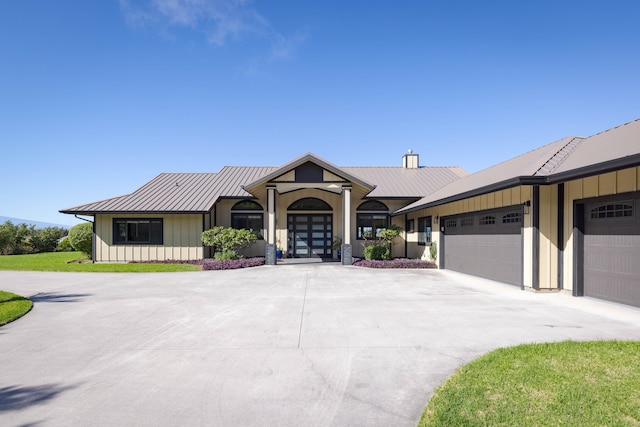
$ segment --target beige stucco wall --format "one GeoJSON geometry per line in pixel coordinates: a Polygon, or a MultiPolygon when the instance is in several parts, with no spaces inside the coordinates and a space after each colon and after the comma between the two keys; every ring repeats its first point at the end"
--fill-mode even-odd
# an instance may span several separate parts
{"type": "MultiPolygon", "coordinates": [[[[342,194],[316,189],[304,189],[276,195],[276,240],[286,253],[288,246],[287,214],[292,213],[319,213],[326,214],[328,211],[296,211],[288,212],[287,208],[294,202],[300,199],[310,197],[317,198],[324,201],[332,207],[333,222],[332,227],[334,237],[344,237],[342,227],[342,194]]],[[[350,230],[353,256],[358,257],[363,257],[363,240],[356,240],[357,234],[356,223],[358,206],[364,201],[354,196],[351,206],[351,217],[352,229],[350,230]]],[[[231,226],[231,207],[241,199],[222,200],[217,204],[215,217],[216,225],[231,226]]],[[[243,252],[243,256],[264,256],[265,252],[266,240],[260,240],[252,247],[243,252]]],[[[411,200],[387,200],[381,199],[380,201],[386,205],[391,212],[409,204],[411,200]]],[[[404,256],[404,241],[400,237],[392,248],[392,256],[404,256]]],[[[266,233],[268,228],[266,211],[267,204],[266,199],[255,199],[265,209],[264,214],[263,234],[266,239],[266,233]]],[[[394,218],[392,222],[404,228],[402,219],[394,218]]],[[[337,259],[337,251],[332,255],[337,259]]]]}
{"type": "Polygon", "coordinates": [[[96,262],[115,262],[161,260],[195,260],[203,258],[203,248],[201,239],[203,216],[199,214],[121,214],[117,215],[99,214],[95,216],[95,249],[94,258],[96,262]],[[113,225],[113,218],[163,218],[163,245],[113,245],[112,241],[113,225]]]}
{"type": "Polygon", "coordinates": [[[565,190],[564,201],[565,205],[564,212],[564,240],[563,244],[564,248],[563,257],[563,283],[564,289],[573,290],[573,264],[574,260],[573,241],[573,209],[574,201],[582,199],[603,196],[618,194],[640,190],[640,167],[636,167],[576,180],[570,181],[565,184],[565,190]]]}

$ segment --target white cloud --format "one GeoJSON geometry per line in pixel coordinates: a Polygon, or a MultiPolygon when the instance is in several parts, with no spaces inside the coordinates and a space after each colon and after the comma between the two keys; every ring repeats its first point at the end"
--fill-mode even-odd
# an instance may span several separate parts
{"type": "Polygon", "coordinates": [[[226,45],[232,40],[238,41],[246,37],[258,37],[266,40],[270,47],[269,55],[272,60],[289,59],[305,39],[306,35],[299,34],[289,37],[283,35],[275,29],[268,19],[257,12],[250,1],[244,0],[120,0],[121,9],[128,24],[134,27],[155,28],[161,32],[170,34],[172,28],[188,28],[203,35],[207,42],[220,47],[226,45]]]}

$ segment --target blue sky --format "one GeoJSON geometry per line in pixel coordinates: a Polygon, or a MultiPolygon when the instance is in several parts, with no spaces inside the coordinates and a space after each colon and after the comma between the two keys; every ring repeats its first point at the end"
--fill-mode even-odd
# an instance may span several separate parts
{"type": "Polygon", "coordinates": [[[0,0],[0,139],[3,185],[0,189],[0,215],[73,225],[78,222],[73,216],[58,214],[59,209],[129,193],[161,172],[215,172],[225,165],[279,165],[310,151],[338,165],[399,165],[408,148],[420,154],[421,165],[458,165],[472,173],[568,135],[587,136],[640,117],[640,3],[636,0],[490,1],[376,1],[82,0],[0,0]]]}

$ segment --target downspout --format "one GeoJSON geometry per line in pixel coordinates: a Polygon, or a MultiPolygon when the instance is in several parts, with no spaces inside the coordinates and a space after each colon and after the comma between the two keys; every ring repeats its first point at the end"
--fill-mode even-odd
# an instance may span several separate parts
{"type": "Polygon", "coordinates": [[[539,281],[539,272],[540,264],[539,260],[540,248],[539,228],[540,220],[540,187],[536,185],[533,186],[532,217],[532,288],[537,290],[540,286],[539,281]]]}
{"type": "Polygon", "coordinates": [[[74,214],[74,217],[80,220],[88,222],[92,224],[92,262],[95,263],[95,248],[96,250],[95,234],[96,230],[95,229],[95,221],[91,221],[91,220],[79,217],[77,214],[74,214]]]}
{"type": "Polygon", "coordinates": [[[404,240],[404,257],[407,258],[408,256],[408,230],[405,228],[407,228],[408,214],[405,213],[404,218],[405,229],[404,232],[405,237],[404,240]]]}

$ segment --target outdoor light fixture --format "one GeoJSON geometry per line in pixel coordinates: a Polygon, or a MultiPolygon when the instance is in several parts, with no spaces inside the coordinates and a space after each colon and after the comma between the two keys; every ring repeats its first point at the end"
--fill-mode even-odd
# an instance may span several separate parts
{"type": "Polygon", "coordinates": [[[524,213],[525,214],[529,214],[529,210],[531,205],[531,201],[529,200],[527,200],[527,201],[523,203],[524,213]]]}
{"type": "Polygon", "coordinates": [[[439,222],[439,216],[436,215],[434,218],[434,224],[438,224],[439,222]]]}

